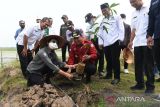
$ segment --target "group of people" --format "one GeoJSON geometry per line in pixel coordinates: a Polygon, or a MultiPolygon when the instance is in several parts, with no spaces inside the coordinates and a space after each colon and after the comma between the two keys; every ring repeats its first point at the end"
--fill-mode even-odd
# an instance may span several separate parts
{"type": "MultiPolygon", "coordinates": [[[[133,90],[139,90],[144,89],[145,85],[146,85],[145,93],[153,93],[155,88],[154,83],[154,73],[153,71],[155,62],[159,71],[160,71],[160,60],[159,56],[160,50],[159,51],[160,32],[158,29],[160,25],[160,0],[151,0],[150,8],[144,5],[143,0],[129,0],[131,5],[135,8],[135,10],[132,15],[131,23],[131,27],[122,20],[126,18],[125,14],[118,15],[114,15],[111,11],[109,4],[105,3],[99,6],[104,17],[100,25],[96,23],[96,17],[91,13],[86,14],[85,18],[85,22],[89,24],[85,35],[82,29],[78,29],[74,28],[73,21],[69,20],[67,15],[64,15],[61,17],[64,23],[60,28],[60,32],[59,37],[53,33],[48,33],[50,32],[49,28],[52,24],[52,19],[45,17],[40,21],[39,25],[23,30],[25,22],[21,20],[19,23],[21,27],[16,33],[15,38],[17,42],[17,51],[19,56],[22,72],[24,76],[28,81],[29,86],[36,84],[50,83],[49,77],[57,73],[61,74],[69,79],[73,79],[73,75],[69,72],[64,71],[64,68],[75,70],[79,62],[85,63],[84,73],[86,74],[86,83],[91,82],[91,75],[95,74],[96,70],[98,73],[100,78],[109,79],[113,79],[110,83],[114,85],[120,83],[120,56],[121,50],[127,48],[131,49],[134,47],[135,76],[136,84],[130,88],[133,90]],[[62,48],[62,61],[58,60],[55,50],[61,48],[62,48]],[[103,77],[104,67],[104,58],[106,61],[106,75],[103,77]],[[38,47],[41,49],[37,52],[33,58],[33,54],[38,47]],[[69,57],[67,60],[66,56],[67,46],[68,48],[69,57]],[[144,73],[147,78],[146,84],[144,81],[144,73]]],[[[128,64],[124,61],[124,72],[129,74],[128,68],[128,64]]]]}

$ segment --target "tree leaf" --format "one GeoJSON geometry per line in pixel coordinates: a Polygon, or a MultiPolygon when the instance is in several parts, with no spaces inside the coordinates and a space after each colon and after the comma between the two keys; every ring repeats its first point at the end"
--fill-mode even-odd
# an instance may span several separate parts
{"type": "Polygon", "coordinates": [[[110,5],[110,9],[119,5],[119,3],[113,3],[110,5]]]}

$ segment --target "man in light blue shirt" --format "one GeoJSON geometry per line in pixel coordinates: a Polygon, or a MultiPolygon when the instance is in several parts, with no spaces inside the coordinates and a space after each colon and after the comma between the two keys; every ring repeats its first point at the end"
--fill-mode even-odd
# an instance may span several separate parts
{"type": "Polygon", "coordinates": [[[22,32],[25,27],[25,21],[21,20],[20,19],[19,24],[20,28],[17,30],[14,37],[16,41],[17,36],[18,38],[19,33],[21,33],[21,30],[22,32]]]}

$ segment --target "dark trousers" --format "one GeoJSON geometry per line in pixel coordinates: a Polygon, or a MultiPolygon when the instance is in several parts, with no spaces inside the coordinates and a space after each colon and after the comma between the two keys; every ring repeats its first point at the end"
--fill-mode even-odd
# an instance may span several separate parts
{"type": "Polygon", "coordinates": [[[155,85],[154,87],[154,75],[153,71],[154,67],[153,54],[153,53],[152,49],[151,49],[146,46],[138,46],[140,47],[136,47],[134,48],[134,52],[135,68],[135,79],[137,83],[137,85],[144,86],[144,72],[147,78],[146,85],[147,90],[148,89],[154,89],[155,85]]]}
{"type": "Polygon", "coordinates": [[[29,73],[29,71],[27,71],[28,75],[27,87],[28,86],[39,85],[43,85],[44,83],[51,84],[50,78],[54,76],[53,71],[52,73],[53,70],[46,66],[40,71],[37,71],[42,73],[38,74],[34,73],[29,73]]]}
{"type": "Polygon", "coordinates": [[[86,78],[90,78],[91,75],[95,74],[96,70],[96,68],[95,64],[91,63],[86,63],[86,65],[84,71],[86,74],[86,78]]]}
{"type": "Polygon", "coordinates": [[[121,46],[120,48],[119,41],[116,41],[115,43],[109,46],[104,47],[104,52],[106,59],[107,64],[106,68],[107,74],[106,76],[112,77],[112,70],[114,70],[114,78],[116,79],[120,79],[120,59],[119,61],[121,46]]]}
{"type": "Polygon", "coordinates": [[[96,69],[98,64],[98,70],[99,74],[101,72],[103,72],[104,66],[104,50],[99,48],[98,42],[98,38],[94,41],[93,39],[92,42],[94,45],[97,51],[97,55],[98,57],[96,61],[95,60],[96,69]],[[99,61],[99,65],[98,63],[99,61]]]}
{"type": "MultiPolygon", "coordinates": [[[[128,69],[128,64],[125,60],[124,63],[124,69],[128,69]]],[[[123,46],[125,45],[121,46],[122,51],[124,51],[122,50],[128,46],[123,46]]]]}
{"type": "Polygon", "coordinates": [[[62,48],[62,61],[65,62],[66,62],[66,52],[68,46],[68,53],[70,48],[70,44],[67,40],[62,48]]]}
{"type": "Polygon", "coordinates": [[[24,47],[23,45],[17,45],[17,51],[19,58],[21,68],[23,76],[26,78],[27,76],[26,69],[28,65],[33,58],[32,56],[32,52],[29,50],[28,49],[27,56],[23,56],[22,53],[21,53],[24,47]]]}
{"type": "Polygon", "coordinates": [[[154,58],[158,69],[160,72],[160,37],[159,39],[155,39],[154,42],[154,48],[153,46],[154,52],[154,58]]]}

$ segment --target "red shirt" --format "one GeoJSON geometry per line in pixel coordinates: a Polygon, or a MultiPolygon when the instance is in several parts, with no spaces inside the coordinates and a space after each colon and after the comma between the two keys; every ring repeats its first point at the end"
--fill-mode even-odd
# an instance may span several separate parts
{"type": "Polygon", "coordinates": [[[91,41],[85,40],[82,42],[82,45],[77,45],[77,44],[73,42],[70,49],[68,63],[69,65],[78,64],[76,63],[81,62],[84,55],[90,55],[91,57],[89,60],[89,62],[94,63],[97,57],[97,52],[95,47],[91,41]]]}

